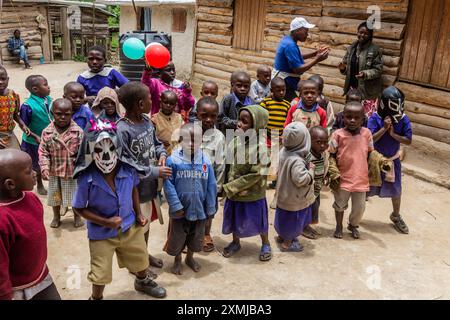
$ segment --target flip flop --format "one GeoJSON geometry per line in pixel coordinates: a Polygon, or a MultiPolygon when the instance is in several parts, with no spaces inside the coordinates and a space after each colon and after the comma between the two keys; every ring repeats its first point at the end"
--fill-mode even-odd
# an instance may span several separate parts
{"type": "Polygon", "coordinates": [[[272,257],[271,248],[269,244],[263,244],[261,247],[261,249],[259,257],[260,261],[267,261],[271,260],[272,257]]]}
{"type": "Polygon", "coordinates": [[[215,248],[213,241],[210,235],[205,235],[203,242],[203,251],[206,252],[210,252],[214,250],[215,248]]]}
{"type": "Polygon", "coordinates": [[[297,239],[297,241],[294,240],[289,246],[288,248],[283,248],[285,247],[281,246],[281,251],[284,252],[300,252],[304,250],[304,248],[297,239]]]}
{"type": "Polygon", "coordinates": [[[241,247],[240,243],[231,242],[228,246],[224,248],[222,255],[226,258],[228,258],[235,254],[237,252],[241,249],[241,247]]]}
{"type": "Polygon", "coordinates": [[[310,239],[315,240],[317,239],[317,235],[310,230],[305,230],[302,232],[302,236],[304,236],[306,238],[310,239]]]}
{"type": "Polygon", "coordinates": [[[351,233],[353,238],[355,239],[359,239],[360,238],[360,234],[358,230],[357,231],[358,227],[353,226],[349,224],[347,228],[351,233]]]}

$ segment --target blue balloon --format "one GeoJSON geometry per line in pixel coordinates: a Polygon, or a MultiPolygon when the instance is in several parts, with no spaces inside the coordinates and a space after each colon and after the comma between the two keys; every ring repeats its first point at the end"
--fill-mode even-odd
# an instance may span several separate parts
{"type": "Polygon", "coordinates": [[[136,38],[128,38],[128,39],[124,41],[122,48],[124,55],[128,58],[132,60],[138,60],[142,58],[143,58],[145,51],[145,44],[140,39],[136,38]]]}

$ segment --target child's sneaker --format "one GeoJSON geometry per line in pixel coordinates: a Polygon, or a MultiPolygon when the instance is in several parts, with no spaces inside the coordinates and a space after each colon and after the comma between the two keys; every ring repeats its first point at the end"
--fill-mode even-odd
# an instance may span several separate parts
{"type": "Polygon", "coordinates": [[[166,297],[166,290],[162,287],[159,286],[156,282],[151,279],[149,275],[145,278],[141,279],[136,278],[134,284],[136,292],[137,291],[142,292],[156,298],[162,298],[166,297]]]}
{"type": "Polygon", "coordinates": [[[394,216],[393,213],[390,215],[390,219],[394,224],[394,225],[398,231],[405,234],[409,234],[409,229],[404,221],[400,215],[398,216],[394,216]]]}

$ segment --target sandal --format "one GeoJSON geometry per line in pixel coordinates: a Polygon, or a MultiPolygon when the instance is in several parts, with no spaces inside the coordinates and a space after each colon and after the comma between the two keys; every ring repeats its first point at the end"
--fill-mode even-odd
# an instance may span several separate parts
{"type": "Polygon", "coordinates": [[[401,216],[394,216],[393,213],[390,215],[390,219],[394,224],[395,228],[400,232],[404,234],[409,234],[409,229],[404,221],[401,216]]]}
{"type": "Polygon", "coordinates": [[[269,244],[263,244],[261,247],[260,255],[259,256],[259,260],[262,261],[267,261],[271,260],[272,257],[271,248],[269,244]]]}
{"type": "Polygon", "coordinates": [[[317,239],[317,235],[314,233],[313,229],[309,226],[307,226],[302,233],[302,237],[303,236],[306,238],[310,239],[315,240],[317,239]]]}
{"type": "Polygon", "coordinates": [[[351,233],[353,238],[355,239],[359,239],[360,238],[360,234],[358,230],[357,230],[359,227],[352,226],[350,223],[347,228],[351,233]]]}
{"type": "Polygon", "coordinates": [[[205,235],[203,242],[203,251],[206,252],[210,252],[214,250],[215,248],[213,241],[210,235],[205,235]]]}
{"type": "Polygon", "coordinates": [[[228,246],[224,248],[222,255],[226,258],[228,258],[235,254],[237,252],[241,249],[241,247],[240,243],[231,242],[228,246]]]}
{"type": "Polygon", "coordinates": [[[281,246],[281,251],[284,252],[300,252],[304,250],[304,248],[300,243],[298,240],[299,239],[294,239],[289,246],[290,247],[285,248],[284,246],[281,246]]]}

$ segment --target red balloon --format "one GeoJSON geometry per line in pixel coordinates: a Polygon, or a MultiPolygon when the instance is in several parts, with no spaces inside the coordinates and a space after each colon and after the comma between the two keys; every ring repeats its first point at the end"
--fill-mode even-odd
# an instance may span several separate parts
{"type": "Polygon", "coordinates": [[[168,49],[162,45],[151,45],[153,46],[148,46],[145,51],[145,59],[148,65],[155,68],[159,69],[163,68],[169,64],[170,60],[170,53],[168,49]]]}

